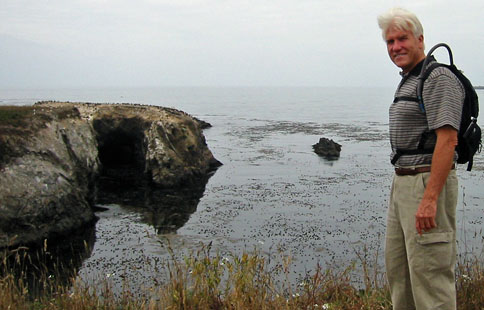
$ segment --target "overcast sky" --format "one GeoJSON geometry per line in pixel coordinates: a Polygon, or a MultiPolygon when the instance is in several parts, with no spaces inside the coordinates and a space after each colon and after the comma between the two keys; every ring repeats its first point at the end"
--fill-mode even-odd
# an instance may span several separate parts
{"type": "Polygon", "coordinates": [[[437,42],[447,42],[453,49],[455,62],[467,75],[475,85],[484,85],[484,0],[410,0],[406,1],[374,0],[113,0],[0,0],[0,88],[124,87],[165,86],[394,86],[399,81],[398,70],[389,60],[376,20],[377,15],[394,6],[410,9],[418,15],[424,27],[424,33],[427,49],[437,42]]]}

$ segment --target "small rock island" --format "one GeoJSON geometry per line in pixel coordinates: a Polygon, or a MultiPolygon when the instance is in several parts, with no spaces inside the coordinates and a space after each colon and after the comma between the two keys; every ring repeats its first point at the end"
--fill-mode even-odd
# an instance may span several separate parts
{"type": "Polygon", "coordinates": [[[314,152],[320,156],[324,157],[328,159],[337,159],[340,157],[341,149],[342,146],[331,139],[328,139],[323,137],[321,138],[320,138],[319,142],[313,145],[313,148],[314,152]]]}
{"type": "Polygon", "coordinates": [[[216,160],[208,148],[201,129],[209,125],[177,109],[153,106],[125,104],[101,104],[58,102],[39,102],[32,106],[15,107],[9,106],[0,107],[0,247],[37,243],[51,236],[62,236],[94,221],[94,205],[98,197],[98,183],[101,176],[114,173],[114,177],[139,183],[143,186],[168,190],[190,185],[214,171],[221,163],[216,160]]]}

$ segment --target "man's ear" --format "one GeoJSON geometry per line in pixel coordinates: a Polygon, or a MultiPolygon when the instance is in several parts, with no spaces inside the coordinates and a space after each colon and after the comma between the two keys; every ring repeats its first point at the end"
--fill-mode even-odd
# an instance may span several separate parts
{"type": "Polygon", "coordinates": [[[424,49],[424,37],[425,36],[421,35],[418,37],[418,41],[419,43],[421,48],[424,49]]]}

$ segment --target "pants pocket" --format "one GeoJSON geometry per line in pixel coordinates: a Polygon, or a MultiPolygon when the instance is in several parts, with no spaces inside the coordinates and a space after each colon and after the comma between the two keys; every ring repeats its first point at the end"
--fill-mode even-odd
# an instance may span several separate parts
{"type": "Polygon", "coordinates": [[[418,255],[423,268],[428,271],[433,271],[453,268],[452,264],[453,264],[455,253],[455,238],[453,232],[434,232],[420,235],[416,235],[416,239],[418,255]]]}

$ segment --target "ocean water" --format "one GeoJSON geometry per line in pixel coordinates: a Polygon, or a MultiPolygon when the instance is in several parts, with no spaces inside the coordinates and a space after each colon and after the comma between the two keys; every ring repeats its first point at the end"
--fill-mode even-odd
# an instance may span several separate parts
{"type": "MultiPolygon", "coordinates": [[[[390,88],[161,88],[120,89],[8,90],[0,90],[0,105],[24,105],[43,100],[112,103],[135,103],[173,107],[211,123],[213,127],[204,131],[208,145],[216,158],[223,164],[208,181],[203,195],[182,226],[168,233],[159,233],[151,223],[152,213],[127,204],[103,204],[108,211],[98,213],[92,250],[79,269],[79,280],[95,284],[106,278],[119,288],[128,281],[133,288],[157,284],[166,274],[166,261],[170,259],[168,246],[178,258],[209,243],[213,252],[227,256],[256,251],[268,257],[271,267],[276,268],[284,257],[291,257],[291,273],[288,277],[296,284],[319,265],[323,267],[344,268],[363,259],[381,270],[386,211],[393,170],[389,162],[388,109],[394,90],[390,88]],[[311,147],[322,137],[332,139],[342,145],[341,157],[336,160],[327,160],[315,154],[311,147]]],[[[473,172],[466,172],[464,165],[459,167],[460,193],[458,208],[458,244],[460,256],[481,255],[482,247],[484,156],[480,153],[475,159],[473,172]]],[[[358,267],[354,276],[358,278],[358,267]]]]}

